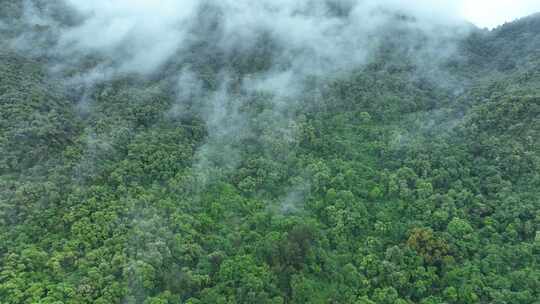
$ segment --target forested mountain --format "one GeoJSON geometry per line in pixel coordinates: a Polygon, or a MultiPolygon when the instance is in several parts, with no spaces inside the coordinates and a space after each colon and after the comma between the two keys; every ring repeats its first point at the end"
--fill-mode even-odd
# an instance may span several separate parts
{"type": "Polygon", "coordinates": [[[175,1],[164,1],[160,22],[141,4],[109,4],[107,13],[83,1],[0,0],[0,303],[363,303],[492,303],[539,304],[540,294],[540,14],[527,17],[488,31],[460,21],[428,18],[425,13],[366,1],[300,1],[297,7],[282,1],[237,2],[186,1],[186,17],[177,17],[175,1]]]}

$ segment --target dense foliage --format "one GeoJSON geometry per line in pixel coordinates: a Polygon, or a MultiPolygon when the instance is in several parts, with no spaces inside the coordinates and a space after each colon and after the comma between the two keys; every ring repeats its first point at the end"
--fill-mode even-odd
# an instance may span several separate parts
{"type": "MultiPolygon", "coordinates": [[[[0,303],[352,303],[537,303],[540,296],[540,101],[539,19],[536,15],[489,32],[476,30],[461,45],[462,61],[447,67],[463,89],[415,77],[415,63],[395,54],[382,55],[376,62],[337,78],[313,80],[303,97],[282,109],[265,94],[242,96],[223,108],[240,112],[242,129],[231,134],[214,132],[210,129],[239,124],[234,114],[213,126],[203,117],[208,101],[204,95],[178,107],[166,78],[140,79],[126,76],[99,85],[89,92],[64,92],[61,81],[48,78],[47,61],[4,49],[0,54],[0,303]],[[88,104],[76,97],[88,93],[88,104]]],[[[208,63],[206,53],[193,65],[205,78],[205,89],[217,91],[216,76],[223,65],[238,76],[269,68],[272,45],[262,40],[260,48],[236,58],[222,58],[208,63]]]]}

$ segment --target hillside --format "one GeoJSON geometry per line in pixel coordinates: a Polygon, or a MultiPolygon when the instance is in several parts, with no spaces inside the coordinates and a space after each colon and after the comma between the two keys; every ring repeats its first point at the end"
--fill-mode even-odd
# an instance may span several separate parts
{"type": "Polygon", "coordinates": [[[425,19],[389,10],[376,11],[376,17],[354,9],[348,1],[325,1],[323,14],[311,6],[279,15],[293,27],[279,28],[262,13],[251,21],[265,25],[255,29],[233,23],[230,15],[241,13],[208,3],[197,8],[180,45],[161,56],[178,34],[166,35],[167,43],[153,36],[169,27],[139,27],[119,38],[106,31],[85,36],[95,17],[89,13],[84,22],[60,1],[0,1],[0,71],[0,303],[389,303],[502,303],[537,304],[540,293],[540,14],[533,15],[487,32],[467,24],[430,24],[425,19]],[[357,16],[364,16],[362,32],[357,32],[357,16]]]}

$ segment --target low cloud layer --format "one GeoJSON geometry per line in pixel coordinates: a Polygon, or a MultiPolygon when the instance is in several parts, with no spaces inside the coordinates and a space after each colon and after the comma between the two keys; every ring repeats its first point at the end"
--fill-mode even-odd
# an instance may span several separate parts
{"type": "Polygon", "coordinates": [[[195,1],[186,1],[164,0],[159,1],[139,0],[92,1],[68,0],[68,4],[76,10],[84,19],[80,25],[62,30],[59,41],[58,48],[72,54],[94,52],[102,54],[117,61],[119,69],[128,72],[136,72],[145,73],[150,72],[158,68],[175,53],[185,39],[188,18],[192,16],[196,6],[195,1]]]}
{"type": "Polygon", "coordinates": [[[540,1],[536,0],[462,0],[460,12],[463,16],[475,24],[480,27],[493,28],[514,20],[531,14],[540,12],[540,1]]]}
{"type": "MultiPolygon", "coordinates": [[[[194,41],[201,39],[194,27],[200,26],[200,18],[214,18],[220,28],[219,36],[206,37],[210,43],[224,52],[237,51],[251,48],[261,33],[266,33],[282,48],[279,61],[290,66],[289,70],[308,73],[349,68],[364,63],[376,30],[384,25],[392,12],[413,16],[418,19],[417,26],[426,30],[435,25],[457,23],[459,6],[450,1],[434,5],[426,0],[407,1],[387,0],[382,1],[366,0],[329,0],[325,1],[299,0],[294,1],[284,0],[239,1],[227,0],[218,2],[198,0],[158,0],[98,0],[94,1],[66,0],[65,5],[78,15],[80,20],[73,26],[66,27],[54,22],[42,7],[40,12],[31,0],[26,0],[25,18],[28,23],[42,26],[48,24],[58,36],[55,52],[70,58],[93,54],[107,58],[110,65],[119,72],[148,74],[156,71],[194,41]],[[213,8],[209,14],[208,6],[213,8]]],[[[289,81],[286,74],[279,76],[284,81],[289,81]]]]}

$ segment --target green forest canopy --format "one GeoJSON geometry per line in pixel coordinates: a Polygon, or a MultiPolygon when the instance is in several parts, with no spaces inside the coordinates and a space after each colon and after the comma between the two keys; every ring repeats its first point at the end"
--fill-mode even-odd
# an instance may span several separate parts
{"type": "MultiPolygon", "coordinates": [[[[489,31],[474,30],[458,43],[459,60],[445,62],[442,67],[454,84],[445,87],[428,76],[418,78],[419,66],[389,40],[372,62],[343,76],[313,79],[290,107],[280,108],[269,93],[244,94],[241,90],[222,109],[228,116],[216,124],[205,117],[209,96],[193,96],[179,106],[168,77],[177,67],[152,78],[124,75],[97,84],[85,92],[65,89],[62,79],[49,76],[48,58],[4,48],[0,52],[0,303],[389,303],[540,303],[540,55],[540,16],[532,16],[489,31]],[[92,102],[81,102],[83,95],[92,102]]],[[[262,38],[257,50],[241,56],[208,61],[205,45],[193,65],[207,92],[219,91],[219,75],[224,69],[239,77],[271,68],[274,45],[262,38]]],[[[4,38],[18,35],[11,32],[3,32],[4,38]]]]}

